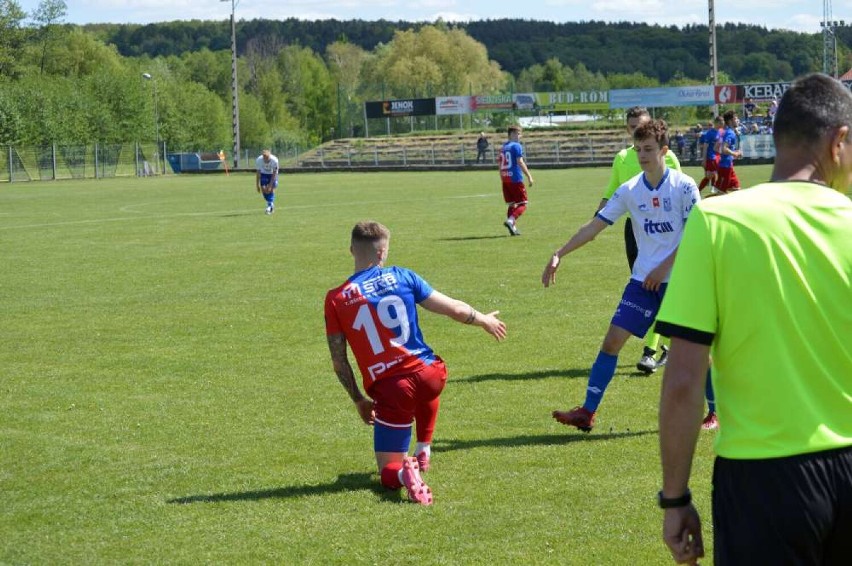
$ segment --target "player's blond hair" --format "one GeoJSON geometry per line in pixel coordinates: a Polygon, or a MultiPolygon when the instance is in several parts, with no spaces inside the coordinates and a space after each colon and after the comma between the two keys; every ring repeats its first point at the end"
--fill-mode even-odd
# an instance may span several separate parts
{"type": "Polygon", "coordinates": [[[389,240],[390,236],[390,230],[379,222],[368,220],[358,222],[353,228],[351,235],[351,244],[358,249],[365,249],[369,248],[376,249],[389,240]]]}

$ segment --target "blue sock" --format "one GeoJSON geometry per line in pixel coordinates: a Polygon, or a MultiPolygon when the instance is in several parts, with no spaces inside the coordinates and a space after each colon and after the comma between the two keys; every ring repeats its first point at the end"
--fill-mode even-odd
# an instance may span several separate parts
{"type": "Polygon", "coordinates": [[[715,413],[715,397],[711,377],[711,370],[708,368],[705,385],[705,396],[708,406],[709,412],[715,413]]]}
{"type": "Polygon", "coordinates": [[[592,413],[596,411],[601,401],[605,391],[612,379],[616,370],[618,355],[610,355],[600,351],[596,360],[592,366],[588,382],[585,404],[582,406],[592,413]]]}

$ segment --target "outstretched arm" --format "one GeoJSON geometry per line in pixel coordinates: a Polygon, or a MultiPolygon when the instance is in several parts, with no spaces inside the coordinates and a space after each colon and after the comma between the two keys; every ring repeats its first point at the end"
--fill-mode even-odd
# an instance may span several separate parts
{"type": "Polygon", "coordinates": [[[569,241],[553,254],[546,265],[541,278],[543,285],[548,287],[555,282],[555,275],[560,263],[561,258],[586,244],[591,241],[604,229],[609,225],[605,222],[596,216],[578,230],[569,240],[569,241]]]}
{"type": "Polygon", "coordinates": [[[347,356],[347,348],[344,334],[333,334],[327,336],[328,345],[332,360],[334,370],[341,384],[347,392],[354,403],[361,419],[367,424],[373,424],[374,415],[373,402],[369,399],[363,396],[358,387],[356,379],[350,363],[347,356]]]}
{"type": "Polygon", "coordinates": [[[447,296],[437,291],[433,291],[431,295],[419,304],[431,312],[443,315],[462,323],[477,325],[493,336],[499,341],[506,338],[506,324],[497,318],[499,311],[495,311],[487,314],[480,313],[471,306],[464,302],[447,296]]]}

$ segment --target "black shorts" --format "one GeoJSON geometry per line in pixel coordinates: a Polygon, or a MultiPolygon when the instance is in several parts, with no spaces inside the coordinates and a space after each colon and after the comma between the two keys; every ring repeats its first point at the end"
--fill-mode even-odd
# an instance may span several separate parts
{"type": "Polygon", "coordinates": [[[718,565],[852,565],[852,446],[840,449],[781,458],[758,460],[735,460],[717,457],[714,465],[713,486],[714,563],[718,565]]]}
{"type": "Polygon", "coordinates": [[[631,218],[628,217],[625,222],[624,227],[624,234],[625,248],[628,264],[632,273],[633,266],[638,256],[638,247],[632,227],[632,223],[631,218]]]}

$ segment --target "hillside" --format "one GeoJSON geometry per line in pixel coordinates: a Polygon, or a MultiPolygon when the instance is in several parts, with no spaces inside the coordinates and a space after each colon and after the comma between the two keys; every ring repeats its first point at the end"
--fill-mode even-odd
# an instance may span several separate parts
{"type": "MultiPolygon", "coordinates": [[[[706,26],[666,27],[635,23],[573,22],[563,23],[510,19],[498,19],[454,24],[485,45],[490,58],[516,77],[522,69],[556,58],[569,67],[581,63],[594,73],[610,74],[639,72],[663,83],[678,77],[701,81],[708,77],[706,26]]],[[[802,73],[820,69],[822,61],[822,35],[767,29],[757,25],[727,24],[717,28],[719,68],[737,82],[776,80],[789,80],[802,73]]],[[[400,21],[285,20],[237,21],[237,50],[243,54],[249,39],[262,37],[271,44],[299,44],[323,55],[328,44],[344,39],[369,51],[391,40],[395,31],[420,28],[423,24],[400,21]]],[[[170,56],[206,48],[213,51],[230,49],[230,30],[226,22],[192,20],[147,24],[97,24],[84,26],[127,56],[170,56]]],[[[846,47],[852,40],[852,27],[837,29],[838,47],[841,54],[841,67],[846,67],[846,47]]]]}

